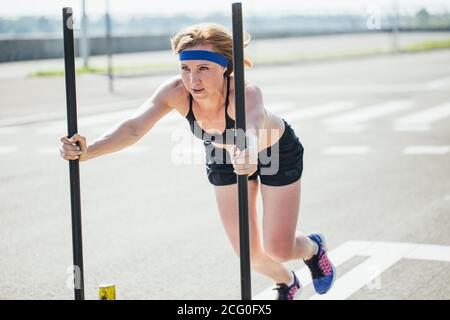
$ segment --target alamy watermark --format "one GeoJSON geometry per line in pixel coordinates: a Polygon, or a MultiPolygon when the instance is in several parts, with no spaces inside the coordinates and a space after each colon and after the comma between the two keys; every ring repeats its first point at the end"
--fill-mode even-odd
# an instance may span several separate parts
{"type": "Polygon", "coordinates": [[[172,163],[177,164],[201,164],[205,163],[212,164],[228,164],[233,165],[233,159],[236,146],[240,146],[239,150],[243,150],[247,149],[249,153],[249,158],[245,163],[254,165],[258,165],[260,175],[274,175],[278,173],[279,167],[279,142],[275,143],[271,146],[262,150],[258,150],[257,140],[254,138],[258,135],[260,141],[273,141],[280,138],[280,129],[259,129],[257,135],[255,131],[250,129],[245,132],[240,129],[226,129],[224,134],[205,134],[201,128],[199,123],[194,124],[194,135],[182,129],[173,130],[171,134],[171,141],[176,143],[172,146],[171,159],[172,163]],[[203,151],[198,150],[198,138],[205,140],[203,151]]]}
{"type": "Polygon", "coordinates": [[[72,289],[70,290],[77,289],[81,289],[81,268],[75,265],[72,265],[67,268],[66,273],[69,274],[68,279],[67,277],[66,284],[67,288],[72,289]]]}
{"type": "Polygon", "coordinates": [[[80,25],[79,25],[75,22],[75,18],[74,17],[72,8],[68,8],[67,11],[67,12],[69,15],[65,23],[67,28],[71,30],[79,30],[81,29],[80,25]]]}
{"type": "Polygon", "coordinates": [[[367,275],[369,279],[371,279],[367,284],[366,286],[368,290],[380,290],[382,285],[381,284],[381,269],[377,266],[371,265],[373,266],[368,266],[366,270],[365,270],[367,275]]]}
{"type": "Polygon", "coordinates": [[[373,5],[369,5],[371,6],[368,6],[366,11],[368,16],[366,21],[366,25],[369,30],[380,30],[381,28],[381,10],[380,6],[373,5]]]}

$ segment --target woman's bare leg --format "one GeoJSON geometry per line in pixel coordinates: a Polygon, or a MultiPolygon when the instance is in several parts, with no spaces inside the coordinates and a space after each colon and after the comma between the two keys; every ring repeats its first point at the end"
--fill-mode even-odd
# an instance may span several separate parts
{"type": "Polygon", "coordinates": [[[317,245],[305,235],[297,231],[297,225],[300,205],[301,183],[301,179],[296,182],[285,186],[270,186],[262,184],[261,189],[264,210],[263,221],[263,237],[265,251],[276,260],[282,262],[288,261],[294,259],[309,259],[317,252],[317,245]]]}
{"type": "MultiPolygon", "coordinates": [[[[249,226],[251,265],[252,269],[272,279],[278,283],[289,283],[292,279],[292,274],[284,265],[270,257],[264,250],[262,243],[258,226],[256,204],[259,181],[251,180],[248,183],[249,226]]],[[[238,195],[237,184],[225,186],[215,186],[215,190],[216,198],[221,218],[226,232],[230,240],[237,255],[239,255],[239,224],[238,195]]]]}

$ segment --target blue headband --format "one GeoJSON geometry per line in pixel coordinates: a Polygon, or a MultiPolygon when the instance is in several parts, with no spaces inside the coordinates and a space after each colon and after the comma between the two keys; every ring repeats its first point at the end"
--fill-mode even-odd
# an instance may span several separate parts
{"type": "Polygon", "coordinates": [[[179,56],[180,60],[180,61],[187,60],[207,60],[218,64],[224,67],[228,67],[228,62],[227,58],[223,55],[212,51],[200,50],[188,50],[186,51],[181,51],[179,56]]]}

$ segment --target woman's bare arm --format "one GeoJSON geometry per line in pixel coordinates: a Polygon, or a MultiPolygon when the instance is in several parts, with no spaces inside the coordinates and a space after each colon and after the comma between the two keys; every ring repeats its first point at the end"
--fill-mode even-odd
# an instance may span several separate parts
{"type": "Polygon", "coordinates": [[[84,161],[92,159],[99,156],[111,153],[116,152],[134,144],[142,138],[162,117],[173,109],[170,105],[170,101],[176,94],[176,89],[177,82],[175,78],[171,78],[159,86],[153,95],[141,105],[137,111],[128,118],[119,123],[106,133],[87,146],[87,152],[80,155],[80,161],[84,161]]]}
{"type": "Polygon", "coordinates": [[[158,87],[154,94],[149,99],[143,103],[137,111],[128,119],[133,129],[134,135],[140,139],[142,137],[165,115],[174,109],[175,102],[180,94],[181,90],[180,82],[178,81],[178,77],[173,77],[168,80],[158,87]]]}

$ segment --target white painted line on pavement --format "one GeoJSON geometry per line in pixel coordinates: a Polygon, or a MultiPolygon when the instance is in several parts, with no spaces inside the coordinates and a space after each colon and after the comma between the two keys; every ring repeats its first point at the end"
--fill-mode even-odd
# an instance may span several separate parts
{"type": "MultiPolygon", "coordinates": [[[[130,116],[131,113],[130,110],[110,112],[107,113],[93,115],[89,116],[79,117],[78,122],[79,129],[82,130],[87,127],[95,126],[107,123],[111,123],[111,127],[116,124],[130,116]]],[[[67,131],[67,123],[63,120],[48,122],[44,126],[36,128],[35,131],[38,134],[56,134],[67,131]]]]}
{"type": "Polygon", "coordinates": [[[332,146],[325,148],[323,151],[324,154],[329,155],[361,155],[369,153],[371,149],[369,146],[332,146]]]}
{"type": "MultiPolygon", "coordinates": [[[[114,125],[118,125],[122,121],[132,116],[135,110],[126,110],[110,111],[110,112],[99,114],[83,116],[78,118],[79,129],[82,130],[92,127],[96,132],[106,132],[106,130],[112,129],[114,125]]],[[[296,120],[302,118],[309,118],[351,108],[355,106],[352,102],[346,101],[339,101],[335,103],[329,103],[322,105],[318,105],[313,107],[300,110],[295,110],[292,114],[288,112],[289,116],[289,119],[296,120]]],[[[66,131],[66,127],[67,125],[65,120],[47,121],[44,126],[35,128],[35,133],[44,135],[51,134],[59,134],[66,131]]],[[[171,125],[183,122],[183,118],[179,113],[174,110],[166,115],[158,121],[156,128],[162,129],[165,132],[172,130],[171,125]],[[163,126],[168,126],[171,128],[166,130],[163,126]]],[[[296,108],[296,104],[287,102],[283,102],[279,103],[274,103],[269,106],[269,110],[282,113],[287,110],[291,110],[296,108]]]]}
{"type": "Polygon", "coordinates": [[[0,155],[13,153],[18,151],[18,148],[13,146],[0,146],[0,155]]]}
{"type": "Polygon", "coordinates": [[[411,245],[407,244],[374,243],[370,248],[366,249],[368,254],[372,256],[336,280],[333,288],[325,295],[319,295],[317,294],[310,298],[310,300],[343,300],[349,297],[354,293],[375,279],[391,266],[401,260],[401,258],[412,250],[411,245]]]}
{"type": "Polygon", "coordinates": [[[406,147],[403,151],[404,154],[409,155],[439,155],[446,154],[450,152],[450,145],[418,145],[414,146],[410,146],[406,147]]]}
{"type": "Polygon", "coordinates": [[[429,124],[425,123],[401,123],[395,122],[394,125],[393,130],[397,132],[420,132],[429,131],[431,127],[429,124]]]}
{"type": "Polygon", "coordinates": [[[270,111],[275,112],[281,112],[287,110],[298,109],[298,105],[292,102],[284,102],[272,103],[268,102],[270,103],[265,103],[265,108],[270,111]]]}
{"type": "MultiPolygon", "coordinates": [[[[339,275],[332,289],[325,295],[315,295],[309,298],[313,300],[322,299],[346,299],[366,285],[373,281],[378,277],[386,270],[402,259],[411,259],[435,261],[450,262],[450,246],[409,243],[383,242],[357,241],[350,241],[343,244],[329,253],[329,258],[337,268],[356,256],[366,256],[370,257],[342,276],[339,275]]],[[[311,284],[311,278],[308,268],[304,267],[296,272],[304,288],[311,284]]],[[[253,300],[269,300],[274,299],[275,295],[271,286],[253,297],[253,300]]],[[[298,301],[305,298],[297,297],[298,301]]]]}
{"type": "MultiPolygon", "coordinates": [[[[31,123],[54,121],[54,119],[60,118],[64,119],[66,117],[66,113],[63,110],[58,112],[50,112],[38,114],[8,118],[4,119],[0,119],[0,127],[12,125],[27,125],[31,123]]],[[[127,100],[110,102],[101,104],[98,103],[90,105],[82,110],[95,110],[95,113],[101,113],[103,109],[105,112],[109,112],[113,109],[120,109],[137,107],[145,101],[144,99],[140,98],[138,99],[131,99],[127,100]]]]}
{"type": "MultiPolygon", "coordinates": [[[[401,83],[397,84],[393,83],[387,84],[338,84],[335,83],[331,84],[323,84],[301,85],[296,85],[296,90],[303,95],[321,95],[325,92],[328,94],[355,94],[355,92],[362,93],[408,93],[413,92],[434,91],[434,90],[438,91],[445,90],[445,88],[439,86],[435,87],[430,87],[425,83],[401,83]]],[[[271,94],[286,95],[292,95],[293,91],[291,86],[279,85],[274,85],[270,86],[265,86],[263,90],[268,90],[271,94]]]]}
{"type": "Polygon", "coordinates": [[[450,77],[443,77],[445,78],[441,78],[430,81],[426,84],[429,89],[438,89],[448,87],[450,87],[450,77]]]}
{"type": "Polygon", "coordinates": [[[4,135],[15,134],[21,131],[21,128],[17,127],[10,126],[12,127],[0,127],[0,135],[4,135]]]}
{"type": "MultiPolygon", "coordinates": [[[[147,146],[131,146],[113,153],[114,155],[127,154],[139,154],[147,152],[151,149],[147,146]]],[[[48,147],[40,148],[35,151],[36,154],[45,155],[54,155],[59,156],[59,148],[60,147],[57,146],[53,147],[48,147]]]]}
{"type": "MultiPolygon", "coordinates": [[[[362,251],[367,247],[371,245],[369,242],[363,242],[354,241],[350,242],[346,242],[334,250],[329,253],[329,256],[334,265],[337,267],[344,263],[362,251]]],[[[305,287],[312,283],[309,268],[305,267],[295,272],[304,288],[305,287]]],[[[272,287],[270,287],[253,297],[253,300],[269,300],[273,299],[275,295],[272,287]]]]}
{"type": "MultiPolygon", "coordinates": [[[[114,153],[118,155],[123,154],[139,154],[144,153],[149,151],[150,147],[146,146],[130,146],[126,148],[114,153]]],[[[52,155],[59,156],[59,146],[54,146],[56,147],[46,147],[40,148],[35,151],[36,154],[43,155],[52,155]]]]}
{"type": "Polygon", "coordinates": [[[177,145],[172,148],[172,154],[177,155],[204,155],[205,153],[205,148],[203,144],[199,143],[193,143],[189,145],[177,145]]]}
{"type": "Polygon", "coordinates": [[[430,126],[434,122],[438,121],[450,116],[450,103],[446,103],[421,111],[396,119],[395,124],[396,126],[419,125],[430,126]]]}
{"type": "Polygon", "coordinates": [[[327,126],[327,131],[332,132],[361,132],[365,130],[365,126],[364,125],[356,124],[347,124],[343,125],[331,125],[327,126]]]}
{"type": "Polygon", "coordinates": [[[450,246],[435,245],[431,245],[419,244],[410,252],[403,258],[422,260],[441,261],[450,262],[450,246]]]}
{"type": "Polygon", "coordinates": [[[40,126],[36,128],[34,128],[34,132],[37,134],[42,135],[55,135],[62,134],[66,132],[67,132],[67,123],[66,125],[63,121],[59,121],[61,122],[51,124],[51,125],[40,126]]]}
{"type": "Polygon", "coordinates": [[[54,146],[56,147],[46,147],[40,148],[35,151],[36,154],[43,155],[54,155],[58,156],[60,155],[59,150],[59,146],[54,146]]]}
{"type": "MultiPolygon", "coordinates": [[[[106,113],[80,117],[78,121],[80,131],[92,126],[96,133],[104,133],[108,130],[113,128],[114,125],[118,125],[122,121],[133,115],[134,110],[121,110],[117,111],[113,111],[106,113]]],[[[174,110],[159,120],[157,124],[152,130],[155,130],[165,132],[170,132],[177,129],[172,125],[177,124],[180,124],[185,122],[182,116],[174,110]]],[[[66,131],[66,124],[65,120],[58,120],[45,123],[45,126],[35,128],[35,132],[38,134],[59,134],[66,131]]],[[[293,103],[289,103],[276,103],[272,104],[270,110],[274,111],[289,110],[297,106],[293,103]]]]}
{"type": "Polygon", "coordinates": [[[88,116],[81,117],[77,120],[79,125],[84,127],[93,126],[100,124],[109,123],[118,123],[121,121],[126,119],[132,115],[133,111],[134,110],[124,110],[120,111],[117,111],[99,114],[88,116]]]}
{"type": "Polygon", "coordinates": [[[348,124],[352,124],[364,122],[371,120],[400,111],[416,106],[413,100],[395,100],[373,105],[352,111],[336,116],[327,118],[322,121],[325,125],[348,124]]]}
{"type": "Polygon", "coordinates": [[[311,106],[304,108],[299,109],[288,112],[282,112],[280,115],[288,121],[292,121],[299,120],[308,119],[325,115],[353,108],[356,106],[356,103],[352,101],[335,101],[337,102],[332,102],[311,106]]]}
{"type": "MultiPolygon", "coordinates": [[[[133,111],[127,110],[110,112],[103,114],[98,114],[90,116],[80,117],[78,120],[79,131],[92,130],[97,133],[105,133],[133,115],[133,111]]],[[[53,134],[60,134],[67,131],[67,125],[65,121],[59,119],[59,121],[46,122],[45,126],[34,128],[35,133],[44,135],[53,134]]],[[[175,111],[172,111],[159,120],[155,128],[160,128],[164,126],[172,126],[178,122],[183,122],[182,116],[175,111]]]]}

